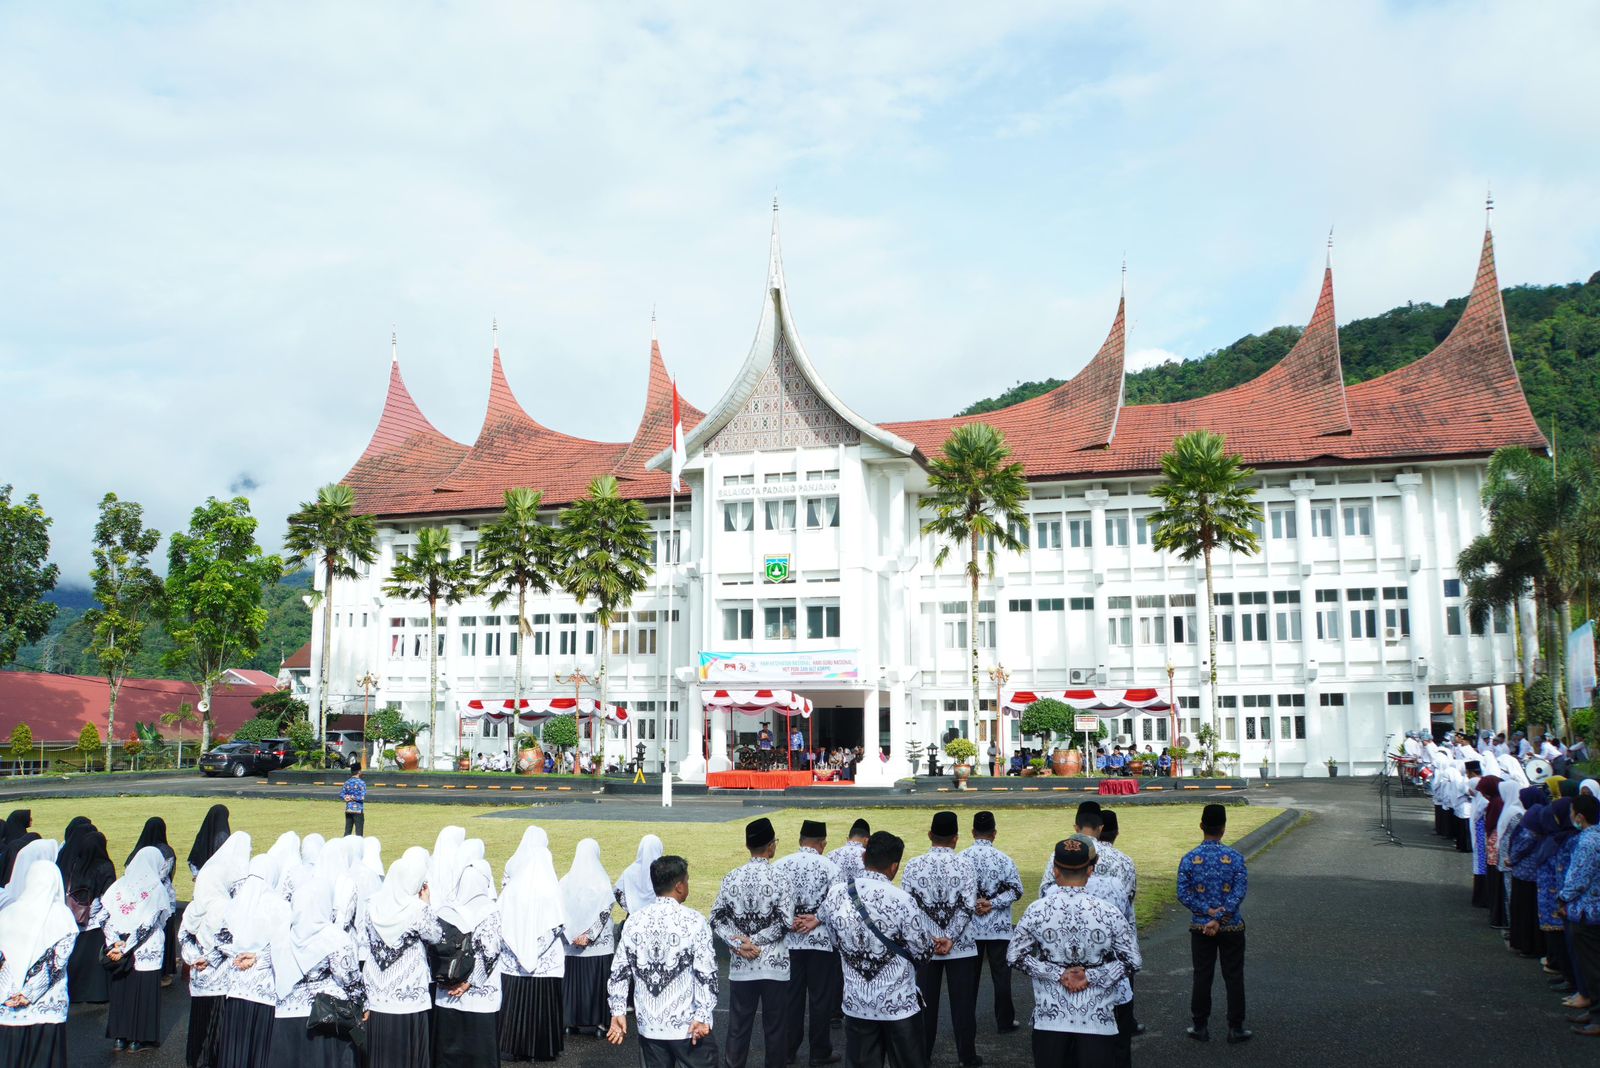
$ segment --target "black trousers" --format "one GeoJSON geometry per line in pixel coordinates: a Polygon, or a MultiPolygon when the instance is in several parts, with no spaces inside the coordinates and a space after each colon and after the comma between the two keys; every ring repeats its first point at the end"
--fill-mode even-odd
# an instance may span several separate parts
{"type": "Polygon", "coordinates": [[[943,982],[948,982],[950,1007],[958,1062],[962,1065],[971,1064],[976,1058],[976,1026],[975,1019],[978,965],[978,957],[953,958],[935,958],[918,969],[917,982],[924,1004],[921,1014],[924,1040],[924,1055],[931,1058],[938,1030],[940,990],[943,982]]]}
{"type": "Polygon", "coordinates": [[[345,816],[344,833],[346,835],[364,835],[364,812],[346,812],[345,816]]]}
{"type": "Polygon", "coordinates": [[[928,1060],[924,1047],[919,1014],[900,1020],[890,1021],[864,1020],[847,1016],[844,1023],[845,1043],[844,1065],[848,1068],[883,1068],[886,1060],[890,1068],[926,1068],[928,1060]]]}
{"type": "Polygon", "coordinates": [[[1012,971],[1007,963],[1006,955],[1010,943],[1008,939],[978,940],[978,963],[974,978],[975,991],[985,963],[989,966],[993,991],[994,1014],[997,1028],[1004,1029],[1011,1027],[1017,1022],[1012,992],[1012,971]]]}
{"type": "Polygon", "coordinates": [[[647,1038],[641,1035],[638,1040],[642,1068],[718,1068],[718,1051],[714,1036],[709,1034],[694,1043],[687,1039],[668,1040],[647,1038]]]}
{"type": "Polygon", "coordinates": [[[726,1068],[746,1068],[757,1009],[762,1015],[765,1065],[769,1068],[783,1068],[787,1054],[786,983],[780,980],[745,980],[729,982],[729,1017],[723,1061],[726,1068]]]}
{"type": "Polygon", "coordinates": [[[1197,1025],[1205,1024],[1211,1012],[1211,994],[1215,970],[1219,960],[1227,997],[1227,1019],[1230,1027],[1242,1027],[1245,1019],[1244,961],[1246,942],[1243,929],[1236,931],[1220,931],[1216,936],[1207,936],[1198,931],[1191,931],[1191,946],[1193,966],[1193,984],[1191,1002],[1191,1016],[1197,1025]]]}
{"type": "Polygon", "coordinates": [[[1600,990],[1600,923],[1574,924],[1568,926],[1574,958],[1575,971],[1582,976],[1588,994],[1592,999],[1600,990]]]}
{"type": "Polygon", "coordinates": [[[1113,1046],[1113,1063],[1116,1068],[1131,1068],[1132,1060],[1131,1055],[1132,1045],[1136,1024],[1132,1000],[1126,1003],[1114,1007],[1114,1016],[1117,1026],[1117,1032],[1113,1046]]]}
{"type": "Polygon", "coordinates": [[[790,979],[787,985],[786,1025],[787,1041],[786,1052],[788,1061],[796,1061],[802,1040],[809,1036],[808,1057],[811,1065],[829,1059],[833,1053],[830,1023],[831,1008],[838,997],[836,987],[841,976],[838,955],[830,950],[790,950],[790,979]],[[809,1033],[806,1025],[809,1003],[809,1033]]]}
{"type": "Polygon", "coordinates": [[[1035,1029],[1031,1032],[1034,1068],[1113,1068],[1116,1035],[1097,1035],[1035,1029]]]}

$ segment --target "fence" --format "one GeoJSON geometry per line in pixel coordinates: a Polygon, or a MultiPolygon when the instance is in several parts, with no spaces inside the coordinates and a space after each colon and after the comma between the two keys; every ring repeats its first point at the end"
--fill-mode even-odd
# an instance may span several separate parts
{"type": "MultiPolygon", "coordinates": [[[[90,754],[83,753],[72,744],[35,746],[29,757],[19,760],[8,757],[0,761],[0,776],[10,777],[93,772],[106,772],[106,754],[103,746],[90,754]]],[[[177,742],[169,742],[160,747],[138,747],[130,754],[121,742],[112,746],[112,771],[138,771],[175,769],[179,766],[180,751],[177,742]]],[[[194,767],[201,752],[199,739],[182,743],[181,765],[184,770],[194,767]]]]}

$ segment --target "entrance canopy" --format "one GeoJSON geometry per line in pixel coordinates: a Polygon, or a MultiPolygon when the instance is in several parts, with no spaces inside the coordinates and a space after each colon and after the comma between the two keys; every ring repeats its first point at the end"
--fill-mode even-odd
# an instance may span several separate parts
{"type": "Polygon", "coordinates": [[[554,717],[575,713],[581,718],[591,718],[604,713],[604,718],[612,722],[627,722],[628,710],[609,704],[603,705],[594,698],[559,697],[547,699],[521,699],[520,704],[515,700],[472,699],[464,703],[459,711],[459,717],[464,720],[488,719],[499,722],[515,715],[519,722],[530,724],[539,723],[554,717]]]}
{"type": "Polygon", "coordinates": [[[787,718],[797,715],[809,719],[814,709],[813,702],[790,690],[783,689],[733,690],[703,690],[702,699],[707,707],[725,708],[744,715],[753,716],[776,714],[787,718]]]}
{"type": "Polygon", "coordinates": [[[1078,710],[1107,714],[1128,712],[1165,713],[1173,707],[1154,689],[1075,689],[1060,691],[1013,691],[1004,702],[1003,708],[1008,715],[1019,715],[1035,701],[1046,698],[1058,700],[1078,710]]]}

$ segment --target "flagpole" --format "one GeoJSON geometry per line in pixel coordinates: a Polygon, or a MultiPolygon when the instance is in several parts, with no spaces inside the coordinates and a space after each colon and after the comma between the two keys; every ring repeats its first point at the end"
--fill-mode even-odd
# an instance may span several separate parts
{"type": "Polygon", "coordinates": [[[660,747],[663,803],[667,803],[670,796],[669,744],[666,725],[667,719],[672,713],[671,706],[674,689],[673,630],[674,591],[675,569],[677,561],[677,547],[675,523],[675,486],[669,492],[669,508],[666,557],[668,566],[667,585],[667,606],[664,624],[666,631],[666,698],[657,718],[658,743],[660,747]]]}

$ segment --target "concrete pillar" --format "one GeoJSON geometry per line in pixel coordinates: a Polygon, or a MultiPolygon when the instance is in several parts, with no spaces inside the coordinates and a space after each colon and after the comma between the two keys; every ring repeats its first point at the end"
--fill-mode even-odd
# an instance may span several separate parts
{"type": "Polygon", "coordinates": [[[878,759],[880,734],[879,723],[879,693],[875,687],[864,692],[862,707],[863,758],[857,768],[856,781],[863,785],[885,785],[891,782],[885,763],[878,759]]]}
{"type": "Polygon", "coordinates": [[[908,739],[906,727],[908,699],[905,683],[898,679],[892,679],[889,689],[889,711],[890,725],[889,760],[885,766],[886,778],[890,781],[911,775],[911,766],[905,755],[908,739]]]}

